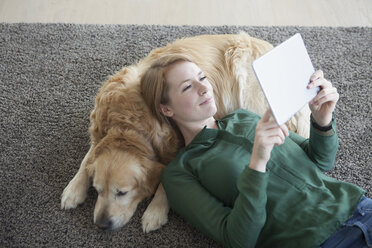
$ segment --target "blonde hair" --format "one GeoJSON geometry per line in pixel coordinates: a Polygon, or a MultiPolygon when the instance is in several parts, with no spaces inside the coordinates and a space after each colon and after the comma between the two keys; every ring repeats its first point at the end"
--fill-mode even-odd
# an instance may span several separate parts
{"type": "Polygon", "coordinates": [[[160,108],[160,104],[169,104],[168,87],[167,83],[165,79],[165,74],[168,67],[173,64],[179,62],[192,62],[192,60],[187,56],[183,54],[172,54],[163,56],[154,61],[150,67],[142,76],[140,82],[141,88],[141,92],[145,102],[150,109],[152,113],[160,123],[166,123],[174,126],[174,123],[167,117],[162,114],[160,108]]]}

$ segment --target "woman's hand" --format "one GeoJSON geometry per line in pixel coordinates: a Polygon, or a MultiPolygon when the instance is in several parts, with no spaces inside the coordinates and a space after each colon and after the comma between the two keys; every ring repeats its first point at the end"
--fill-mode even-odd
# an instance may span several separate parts
{"type": "Polygon", "coordinates": [[[332,83],[326,80],[322,71],[318,70],[311,76],[309,85],[308,86],[309,89],[320,86],[320,90],[317,95],[311,102],[310,100],[309,106],[315,121],[318,125],[324,127],[330,125],[332,118],[332,114],[335,108],[337,102],[339,98],[339,95],[336,88],[332,86],[332,83]]]}
{"type": "Polygon", "coordinates": [[[257,124],[252,154],[249,166],[250,168],[258,171],[265,172],[266,170],[266,165],[270,158],[271,151],[274,145],[279,145],[284,143],[285,137],[289,135],[286,125],[278,126],[274,119],[270,117],[272,117],[271,111],[268,109],[263,116],[261,120],[257,124]]]}

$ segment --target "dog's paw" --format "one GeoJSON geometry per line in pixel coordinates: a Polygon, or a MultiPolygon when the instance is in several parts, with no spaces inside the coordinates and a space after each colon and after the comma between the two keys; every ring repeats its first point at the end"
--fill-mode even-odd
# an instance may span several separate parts
{"type": "Polygon", "coordinates": [[[168,208],[163,209],[159,208],[154,208],[148,207],[144,213],[142,217],[142,228],[145,233],[147,233],[158,229],[162,226],[168,222],[168,208]]]}
{"type": "Polygon", "coordinates": [[[66,210],[70,209],[75,208],[80,204],[83,203],[87,195],[87,189],[84,184],[85,183],[78,182],[80,181],[75,178],[73,179],[72,179],[64,190],[61,197],[61,209],[66,209],[66,210]]]}

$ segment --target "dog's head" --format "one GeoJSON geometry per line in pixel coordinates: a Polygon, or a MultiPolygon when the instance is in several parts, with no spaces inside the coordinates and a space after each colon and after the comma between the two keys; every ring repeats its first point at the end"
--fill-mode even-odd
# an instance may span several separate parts
{"type": "MultiPolygon", "coordinates": [[[[93,185],[97,192],[98,196],[94,212],[94,222],[100,227],[104,229],[114,230],[123,226],[128,222],[136,210],[138,203],[147,197],[153,195],[160,181],[161,173],[164,167],[153,159],[149,159],[148,155],[152,153],[149,147],[143,145],[140,140],[130,142],[132,147],[127,146],[128,140],[120,140],[109,137],[119,137],[116,135],[108,135],[95,147],[94,156],[87,167],[89,175],[92,177],[93,185]]],[[[132,134],[127,133],[120,137],[125,137],[132,134]]]]}

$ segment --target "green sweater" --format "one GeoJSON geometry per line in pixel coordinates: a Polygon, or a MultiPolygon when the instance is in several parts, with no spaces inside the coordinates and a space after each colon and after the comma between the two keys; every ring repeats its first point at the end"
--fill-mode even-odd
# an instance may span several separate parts
{"type": "Polygon", "coordinates": [[[340,182],[322,173],[333,168],[338,146],[338,141],[334,120],[332,124],[333,129],[326,133],[322,133],[311,127],[309,140],[291,132],[283,145],[273,147],[265,174],[248,168],[252,150],[256,126],[259,116],[246,110],[238,110],[217,121],[219,129],[204,128],[188,145],[180,150],[175,158],[164,170],[162,180],[171,208],[182,216],[190,223],[207,235],[227,247],[314,247],[320,244],[339,228],[341,224],[351,216],[364,192],[360,187],[344,182],[340,182]]]}

